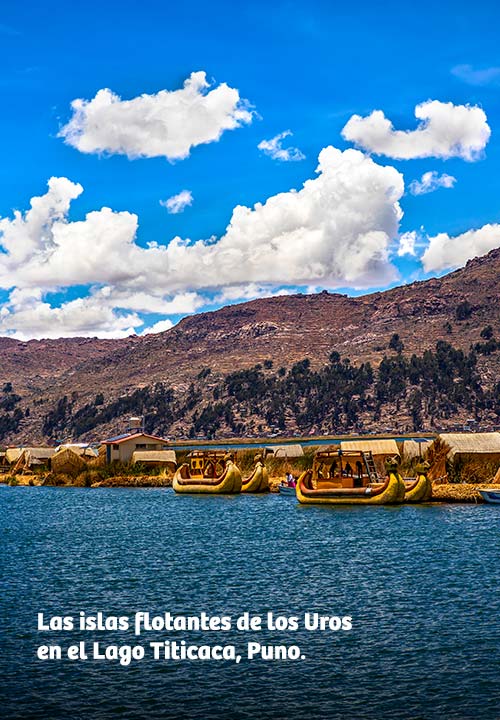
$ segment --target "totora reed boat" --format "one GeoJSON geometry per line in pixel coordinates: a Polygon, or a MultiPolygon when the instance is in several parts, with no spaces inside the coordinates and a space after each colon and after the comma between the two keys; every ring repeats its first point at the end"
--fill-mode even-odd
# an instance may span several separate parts
{"type": "Polygon", "coordinates": [[[254,456],[255,465],[252,474],[247,478],[243,479],[241,491],[244,493],[261,493],[269,491],[269,477],[267,469],[265,465],[263,455],[260,453],[254,456]]]}
{"type": "Polygon", "coordinates": [[[418,464],[416,468],[416,479],[408,481],[405,478],[405,486],[406,488],[404,501],[408,503],[414,503],[431,501],[432,495],[432,482],[428,477],[428,472],[431,465],[425,461],[418,464]]]}
{"type": "Polygon", "coordinates": [[[195,451],[189,454],[190,462],[180,466],[173,477],[173,489],[178,493],[229,494],[241,493],[242,477],[239,468],[235,465],[233,454],[222,451],[195,451]]]}
{"type": "Polygon", "coordinates": [[[399,503],[403,502],[405,494],[405,483],[398,471],[397,459],[393,458],[386,460],[386,479],[379,478],[371,452],[332,450],[316,452],[312,469],[304,472],[299,478],[296,489],[297,500],[305,504],[348,504],[375,505],[399,503]]]}

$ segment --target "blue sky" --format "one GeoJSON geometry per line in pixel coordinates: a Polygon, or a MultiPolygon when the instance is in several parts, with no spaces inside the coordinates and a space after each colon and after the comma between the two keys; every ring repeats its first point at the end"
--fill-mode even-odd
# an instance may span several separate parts
{"type": "MultiPolygon", "coordinates": [[[[64,222],[84,221],[87,213],[106,207],[138,216],[138,228],[134,242],[144,249],[151,241],[165,247],[175,235],[192,242],[223,237],[236,205],[250,208],[316,177],[319,151],[331,145],[341,151],[356,147],[378,165],[394,167],[404,177],[404,192],[398,200],[404,213],[396,233],[387,239],[387,252],[399,275],[373,269],[360,280],[332,280],[331,267],[296,282],[298,274],[282,274],[237,273],[237,290],[228,291],[231,267],[218,275],[218,264],[205,259],[205,281],[174,281],[171,263],[164,266],[164,302],[188,292],[193,309],[198,311],[266,292],[329,288],[356,293],[445,272],[485,249],[500,245],[498,188],[500,104],[500,55],[498,40],[499,7],[494,3],[358,3],[311,2],[240,3],[92,2],[81,5],[55,2],[0,5],[1,131],[0,217],[12,222],[14,209],[27,212],[31,198],[45,195],[50,177],[66,178],[84,188],[72,201],[64,222]],[[211,90],[226,82],[253,113],[250,121],[223,133],[218,141],[193,146],[187,158],[170,161],[165,157],[132,157],[111,152],[82,152],[57,134],[72,118],[71,103],[75,98],[93,99],[98,91],[107,88],[124,100],[179,89],[192,72],[205,71],[211,90]],[[402,160],[343,138],[342,131],[353,114],[366,117],[380,109],[397,130],[416,130],[415,107],[429,100],[482,108],[492,135],[472,161],[438,154],[402,160]],[[299,148],[305,159],[287,162],[274,159],[256,147],[288,129],[292,134],[282,144],[299,148]],[[455,178],[453,186],[413,195],[409,185],[429,171],[455,178]],[[423,268],[421,258],[429,239],[441,233],[449,236],[438,260],[423,268]],[[172,215],[160,203],[186,189],[192,192],[193,204],[172,215]],[[419,230],[415,255],[397,255],[398,236],[419,230]],[[466,234],[491,224],[484,236],[466,234]]],[[[27,259],[16,265],[4,247],[0,259],[6,266],[2,283],[0,333],[23,337],[82,334],[108,336],[141,332],[161,321],[176,322],[182,312],[154,312],[155,303],[110,304],[100,319],[95,307],[68,306],[65,314],[56,310],[76,298],[95,298],[105,287],[122,294],[144,292],[155,285],[155,298],[160,298],[159,279],[134,284],[122,274],[88,273],[68,281],[59,263],[61,278],[26,271],[27,259]],[[129,325],[122,320],[133,312],[129,325]]],[[[343,243],[331,221],[324,243],[343,243]]],[[[29,262],[47,262],[34,245],[29,262]]],[[[380,231],[384,209],[376,209],[374,230],[380,231]]],[[[350,264],[350,240],[345,240],[344,262],[350,264]]],[[[96,253],[91,234],[87,240],[89,257],[96,253]]],[[[100,262],[112,266],[116,259],[111,253],[100,262]]],[[[340,202],[334,187],[328,202],[340,202]]],[[[257,219],[251,233],[261,232],[257,219]]],[[[33,235],[28,227],[15,231],[33,235]]],[[[273,232],[281,232],[278,219],[273,232]]],[[[307,232],[302,242],[312,242],[307,232]]],[[[274,243],[268,235],[261,242],[274,243]]],[[[283,254],[275,259],[283,266],[283,254]]]]}

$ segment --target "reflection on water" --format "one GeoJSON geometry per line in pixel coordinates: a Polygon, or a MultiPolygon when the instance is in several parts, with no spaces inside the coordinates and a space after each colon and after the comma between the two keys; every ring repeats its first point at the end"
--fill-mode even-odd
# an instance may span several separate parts
{"type": "Polygon", "coordinates": [[[291,496],[181,497],[168,490],[0,488],[0,512],[4,585],[1,600],[4,648],[1,664],[4,718],[96,718],[231,718],[316,718],[353,720],[478,718],[496,720],[500,717],[499,535],[500,513],[496,507],[482,506],[302,507],[291,496]],[[139,610],[185,614],[238,614],[244,611],[302,616],[305,612],[353,616],[352,632],[262,631],[257,638],[241,632],[217,633],[152,633],[138,641],[187,639],[194,644],[233,643],[243,651],[248,641],[299,645],[306,660],[282,662],[154,662],[149,658],[126,667],[97,661],[49,663],[36,660],[35,649],[40,644],[99,640],[103,644],[137,644],[131,633],[70,634],[36,632],[36,613],[77,615],[80,610],[128,616],[139,610]]]}

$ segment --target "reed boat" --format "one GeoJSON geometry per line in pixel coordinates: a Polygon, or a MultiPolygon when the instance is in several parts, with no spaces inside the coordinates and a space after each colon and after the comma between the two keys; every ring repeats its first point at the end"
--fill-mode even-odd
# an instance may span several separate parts
{"type": "Polygon", "coordinates": [[[189,454],[189,463],[185,463],[178,468],[173,479],[173,488],[177,493],[232,494],[241,493],[242,481],[241,472],[234,462],[234,456],[230,453],[215,451],[194,451],[189,454]]]}
{"type": "Polygon", "coordinates": [[[405,486],[406,488],[404,502],[411,503],[426,502],[431,500],[432,494],[432,482],[428,477],[428,472],[430,467],[429,463],[425,462],[425,461],[416,466],[416,478],[412,480],[408,481],[405,478],[405,486]]]}
{"type": "Polygon", "coordinates": [[[399,503],[403,502],[405,494],[404,480],[399,473],[397,459],[393,458],[386,460],[386,478],[379,478],[371,452],[329,449],[317,452],[314,457],[313,468],[302,473],[297,483],[296,491],[297,499],[302,503],[326,504],[339,505],[344,504],[377,505],[399,503]]]}
{"type": "Polygon", "coordinates": [[[265,465],[263,455],[259,453],[254,458],[255,465],[252,474],[247,478],[243,479],[242,484],[241,492],[246,493],[261,493],[269,491],[269,477],[267,469],[265,465]]]}

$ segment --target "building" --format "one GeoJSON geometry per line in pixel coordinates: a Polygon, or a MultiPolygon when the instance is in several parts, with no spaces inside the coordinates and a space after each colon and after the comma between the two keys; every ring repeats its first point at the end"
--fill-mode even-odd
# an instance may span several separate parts
{"type": "Polygon", "coordinates": [[[130,433],[117,436],[104,441],[103,444],[106,449],[106,462],[109,463],[115,461],[126,463],[130,462],[135,451],[161,451],[167,448],[168,442],[166,439],[140,432],[130,433]]]}
{"type": "Polygon", "coordinates": [[[405,460],[424,457],[425,454],[431,445],[433,441],[425,438],[421,438],[419,439],[414,439],[404,440],[402,446],[402,455],[405,460]]]}
{"type": "Polygon", "coordinates": [[[449,450],[447,455],[447,459],[455,464],[459,462],[475,459],[484,462],[496,462],[500,463],[500,432],[485,432],[483,433],[442,433],[438,436],[440,440],[448,446],[449,450]]]}
{"type": "Polygon", "coordinates": [[[265,448],[265,452],[266,456],[271,455],[277,458],[283,458],[288,459],[302,457],[304,454],[302,446],[299,444],[282,444],[280,445],[267,445],[265,448]]]}
{"type": "Polygon", "coordinates": [[[8,448],[5,452],[5,459],[14,469],[14,471],[19,471],[22,469],[29,469],[34,467],[50,469],[51,459],[55,452],[55,448],[39,447],[18,447],[16,448],[8,448]]]}
{"type": "Polygon", "coordinates": [[[86,460],[98,458],[98,451],[86,443],[65,443],[60,445],[56,448],[56,452],[66,449],[70,450],[77,455],[84,457],[86,460]]]}

